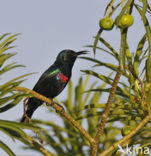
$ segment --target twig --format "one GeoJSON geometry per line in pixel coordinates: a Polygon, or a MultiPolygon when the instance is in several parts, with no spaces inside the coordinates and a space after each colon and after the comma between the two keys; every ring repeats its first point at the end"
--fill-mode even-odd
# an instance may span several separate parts
{"type": "Polygon", "coordinates": [[[121,69],[119,66],[119,70],[118,70],[114,80],[112,86],[108,99],[107,104],[105,110],[105,112],[103,113],[101,122],[96,135],[95,138],[96,141],[98,142],[100,140],[100,136],[101,136],[104,130],[104,127],[109,113],[110,109],[114,96],[117,86],[118,83],[121,75],[122,73],[121,69]]]}
{"type": "Polygon", "coordinates": [[[130,66],[126,65],[126,68],[130,71],[134,78],[138,80],[139,81],[141,86],[142,96],[143,97],[142,100],[144,101],[146,98],[144,90],[143,83],[139,77],[138,77],[130,66]]]}
{"type": "Polygon", "coordinates": [[[145,124],[149,121],[150,117],[151,116],[147,115],[138,126],[127,135],[120,140],[115,143],[102,153],[98,156],[106,156],[112,153],[116,150],[118,149],[118,145],[121,145],[122,146],[125,142],[136,134],[145,124]]]}
{"type": "Polygon", "coordinates": [[[119,68],[116,75],[114,80],[112,86],[108,99],[107,104],[105,110],[105,112],[103,113],[101,122],[97,131],[96,135],[94,139],[95,139],[95,144],[94,144],[92,148],[91,146],[91,154],[92,156],[96,156],[97,154],[98,143],[100,139],[100,137],[102,134],[104,130],[105,125],[110,109],[114,96],[117,86],[118,83],[121,75],[122,73],[120,66],[119,68]]]}
{"type": "Polygon", "coordinates": [[[46,149],[33,139],[31,136],[28,135],[26,136],[32,144],[34,144],[37,149],[41,151],[41,153],[45,154],[43,155],[46,156],[52,156],[46,149]]]}
{"type": "Polygon", "coordinates": [[[142,94],[142,98],[143,102],[145,102],[147,106],[147,110],[151,120],[151,115],[150,106],[147,100],[146,99],[145,91],[144,90],[143,83],[140,78],[136,75],[130,66],[126,66],[127,70],[128,68],[129,70],[133,76],[135,78],[140,82],[142,94]]]}
{"type": "Polygon", "coordinates": [[[19,86],[14,88],[15,91],[19,91],[32,94],[33,96],[34,97],[41,100],[45,102],[52,107],[58,112],[71,123],[74,127],[78,129],[81,134],[83,134],[83,136],[91,143],[89,144],[93,144],[94,143],[94,139],[83,129],[85,128],[82,128],[80,124],[72,118],[69,114],[64,111],[62,111],[62,107],[61,107],[57,104],[52,101],[51,99],[47,98],[42,95],[39,95],[41,94],[35,92],[35,91],[22,87],[19,86]]]}

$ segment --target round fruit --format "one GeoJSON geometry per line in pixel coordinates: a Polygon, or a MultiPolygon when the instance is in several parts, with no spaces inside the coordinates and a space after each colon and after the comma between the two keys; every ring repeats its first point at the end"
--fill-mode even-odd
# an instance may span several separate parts
{"type": "Polygon", "coordinates": [[[107,30],[111,30],[113,28],[114,24],[113,20],[111,18],[107,17],[100,19],[99,24],[102,29],[107,30]]]}
{"type": "Polygon", "coordinates": [[[134,128],[131,126],[127,126],[123,127],[121,133],[122,131],[122,136],[128,135],[134,128]]]}
{"type": "Polygon", "coordinates": [[[134,21],[133,16],[132,16],[129,14],[124,14],[121,19],[118,25],[118,27],[123,28],[123,29],[129,27],[133,24],[134,21]]]}

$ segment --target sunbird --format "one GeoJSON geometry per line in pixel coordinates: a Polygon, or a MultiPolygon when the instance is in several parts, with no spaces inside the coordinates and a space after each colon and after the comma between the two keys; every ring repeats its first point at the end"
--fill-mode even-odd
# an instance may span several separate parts
{"type": "MultiPolygon", "coordinates": [[[[58,55],[55,61],[41,76],[38,81],[35,85],[33,89],[36,92],[48,98],[52,99],[61,93],[69,81],[71,77],[72,73],[72,69],[75,62],[75,61],[79,55],[83,54],[87,54],[88,51],[82,51],[76,52],[72,50],[62,50],[58,55]]],[[[23,117],[21,118],[21,122],[28,122],[31,118],[34,112],[39,106],[43,104],[43,101],[40,100],[34,97],[30,97],[32,98],[29,98],[26,104],[26,115],[29,117],[27,118],[24,113],[23,117]]]]}

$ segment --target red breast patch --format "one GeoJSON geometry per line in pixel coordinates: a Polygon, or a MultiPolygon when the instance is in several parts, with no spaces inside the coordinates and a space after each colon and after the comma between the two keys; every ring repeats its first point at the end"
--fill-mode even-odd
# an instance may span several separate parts
{"type": "Polygon", "coordinates": [[[60,80],[64,83],[66,83],[68,79],[68,77],[64,75],[63,75],[61,72],[58,76],[60,80]]]}

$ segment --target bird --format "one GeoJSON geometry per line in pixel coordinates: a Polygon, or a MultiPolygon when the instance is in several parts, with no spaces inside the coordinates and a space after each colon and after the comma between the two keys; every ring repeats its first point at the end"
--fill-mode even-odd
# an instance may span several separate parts
{"type": "MultiPolygon", "coordinates": [[[[84,50],[85,51],[80,51],[76,52],[72,50],[68,49],[61,51],[56,58],[55,62],[42,74],[38,81],[33,88],[33,92],[34,91],[44,96],[53,100],[53,98],[59,95],[63,90],[66,86],[70,79],[72,74],[72,69],[75,62],[75,61],[79,55],[86,54],[87,54],[88,51],[84,50]]],[[[30,97],[27,102],[26,105],[26,110],[20,121],[21,122],[29,122],[34,112],[37,108],[43,104],[43,101],[34,97],[30,97]]]]}

